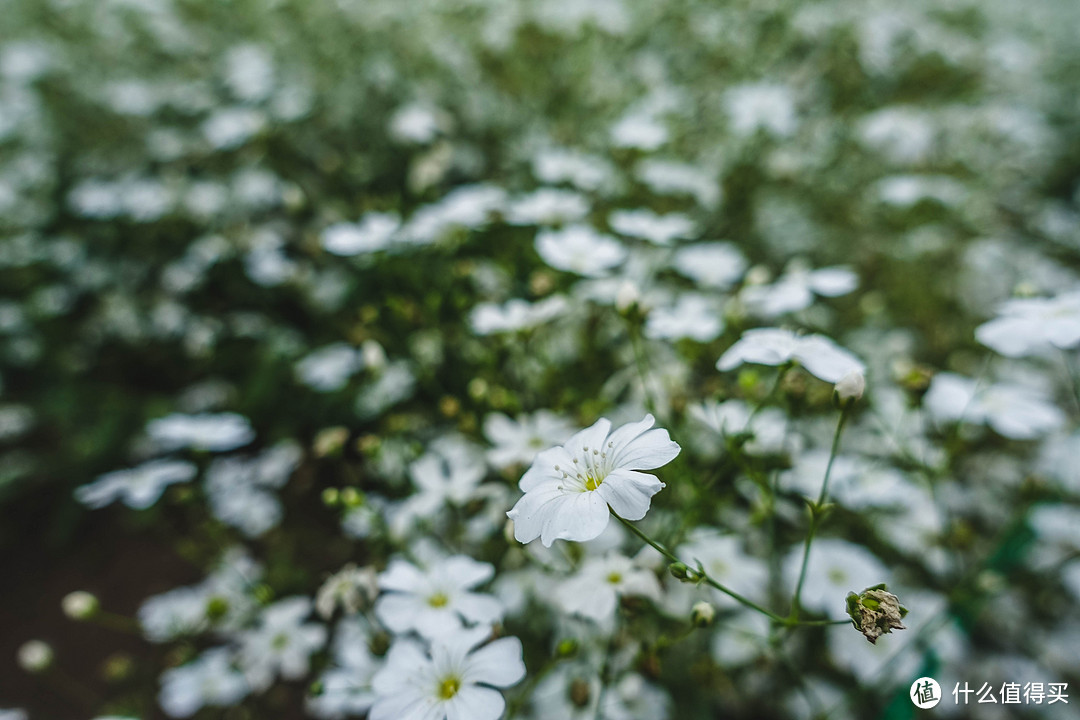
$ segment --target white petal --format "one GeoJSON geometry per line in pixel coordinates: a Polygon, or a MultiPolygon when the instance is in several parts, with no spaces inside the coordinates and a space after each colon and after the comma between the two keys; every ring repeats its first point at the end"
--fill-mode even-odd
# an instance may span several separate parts
{"type": "Polygon", "coordinates": [[[505,701],[500,693],[496,690],[470,685],[465,685],[458,692],[446,705],[446,720],[499,720],[505,708],[505,701]]]}
{"type": "Polygon", "coordinates": [[[425,575],[413,565],[400,559],[396,559],[391,561],[386,571],[379,576],[379,588],[385,590],[403,592],[419,592],[426,588],[427,582],[425,575]]]}
{"type": "Polygon", "coordinates": [[[795,347],[795,335],[789,331],[776,328],[761,328],[746,331],[740,340],[721,356],[716,365],[718,370],[728,371],[743,363],[750,363],[776,366],[788,361],[795,347]]]}
{"type": "Polygon", "coordinates": [[[430,608],[423,599],[411,594],[399,593],[390,593],[379,598],[374,608],[376,616],[387,628],[396,633],[406,632],[414,627],[418,619],[430,608]]]}
{"type": "Polygon", "coordinates": [[[576,541],[586,541],[598,537],[607,526],[610,516],[606,503],[596,492],[584,492],[564,496],[549,504],[551,512],[544,518],[541,530],[541,540],[545,547],[549,547],[557,539],[576,541]]]}
{"type": "Polygon", "coordinates": [[[680,453],[680,446],[671,440],[667,430],[661,429],[647,430],[654,424],[654,418],[650,413],[640,422],[622,426],[611,435],[608,442],[613,446],[609,449],[608,465],[612,467],[634,469],[653,469],[663,466],[675,458],[680,453]]]}
{"type": "Polygon", "coordinates": [[[562,478],[562,472],[555,470],[556,465],[563,469],[572,467],[573,461],[571,457],[563,447],[557,447],[538,453],[529,469],[523,476],[519,482],[519,488],[524,492],[528,492],[546,482],[559,482],[562,478]]]}
{"type": "Polygon", "coordinates": [[[464,589],[472,588],[485,582],[493,577],[495,570],[494,566],[488,563],[479,562],[465,555],[458,555],[445,559],[440,566],[440,573],[452,580],[457,588],[464,589]]]}
{"type": "Polygon", "coordinates": [[[454,598],[452,608],[472,622],[491,623],[502,617],[503,611],[501,603],[493,596],[476,593],[464,593],[454,598]]]}
{"type": "Polygon", "coordinates": [[[523,659],[523,651],[521,642],[518,638],[508,637],[499,639],[476,651],[469,656],[462,681],[467,684],[480,683],[500,687],[509,687],[520,681],[527,674],[523,659]]]}
{"type": "Polygon", "coordinates": [[[793,355],[811,374],[827,382],[835,383],[853,370],[865,374],[865,366],[852,354],[823,336],[813,335],[799,339],[797,347],[793,355]]]}
{"type": "Polygon", "coordinates": [[[611,426],[610,420],[601,417],[595,424],[573,435],[564,445],[569,455],[576,455],[581,452],[582,448],[597,449],[603,448],[607,441],[611,426]]]}
{"type": "Polygon", "coordinates": [[[1038,344],[1037,339],[1031,333],[1031,319],[1027,318],[1001,317],[978,326],[975,331],[975,337],[978,342],[1007,357],[1021,357],[1027,355],[1038,344]]]}
{"type": "Polygon", "coordinates": [[[621,469],[617,469],[607,476],[595,492],[600,495],[616,514],[627,520],[639,520],[645,516],[651,504],[651,498],[665,486],[653,475],[621,469]]]}
{"type": "Polygon", "coordinates": [[[823,268],[810,273],[809,283],[814,292],[820,295],[828,297],[837,297],[850,293],[858,287],[858,276],[848,268],[840,266],[836,267],[823,268]]]}
{"type": "Polygon", "coordinates": [[[521,497],[507,515],[514,523],[515,538],[522,543],[528,543],[540,536],[545,522],[550,515],[558,511],[567,493],[559,489],[557,482],[553,481],[544,487],[536,487],[521,497]]]}

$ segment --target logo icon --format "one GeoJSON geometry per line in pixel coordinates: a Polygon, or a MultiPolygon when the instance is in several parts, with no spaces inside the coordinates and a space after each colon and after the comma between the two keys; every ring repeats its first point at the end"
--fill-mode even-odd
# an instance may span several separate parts
{"type": "Polygon", "coordinates": [[[937,681],[929,677],[921,677],[912,684],[910,690],[910,696],[915,706],[921,709],[929,709],[934,707],[941,701],[941,690],[937,681]]]}

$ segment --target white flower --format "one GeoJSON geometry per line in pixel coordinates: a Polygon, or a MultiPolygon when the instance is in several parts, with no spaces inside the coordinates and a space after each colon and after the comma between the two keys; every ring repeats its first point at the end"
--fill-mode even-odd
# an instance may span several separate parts
{"type": "Polygon", "coordinates": [[[510,687],[526,676],[521,643],[517,638],[502,638],[476,649],[490,634],[487,628],[460,632],[433,641],[429,656],[418,644],[408,640],[396,642],[389,651],[384,668],[375,675],[373,683],[377,699],[369,714],[369,720],[498,720],[505,708],[505,700],[495,688],[510,687]]]}
{"type": "Polygon", "coordinates": [[[679,445],[671,441],[666,429],[651,429],[655,420],[650,413],[641,422],[624,425],[611,433],[611,422],[604,418],[570,438],[565,445],[540,452],[518,485],[525,494],[507,514],[514,522],[515,538],[524,544],[538,538],[548,547],[557,539],[584,541],[596,538],[609,523],[609,508],[626,520],[641,520],[649,510],[651,498],[665,486],[655,476],[637,471],[658,468],[673,460],[680,451],[679,445]]]}
{"type": "Polygon", "coordinates": [[[580,615],[601,623],[608,621],[613,618],[620,596],[633,595],[647,597],[655,601],[660,598],[660,585],[656,577],[651,571],[635,566],[630,559],[618,554],[610,554],[602,558],[594,557],[586,559],[577,573],[557,587],[554,594],[556,602],[567,613],[580,615]]]}
{"type": "Polygon", "coordinates": [[[151,421],[147,426],[146,430],[151,439],[165,450],[172,450],[186,448],[216,452],[231,450],[247,444],[254,439],[255,434],[246,418],[234,413],[204,414],[189,415],[175,413],[151,421]]]}
{"type": "Polygon", "coordinates": [[[93,483],[75,489],[75,496],[78,501],[92,508],[100,508],[118,499],[122,500],[127,506],[137,509],[147,509],[159,500],[166,487],[173,484],[190,481],[197,474],[197,467],[191,463],[182,461],[162,459],[147,462],[135,468],[107,473],[101,476],[93,483]]]}
{"type": "Polygon", "coordinates": [[[320,392],[333,392],[343,389],[350,378],[364,367],[363,353],[356,348],[345,343],[334,343],[312,351],[297,363],[295,370],[297,378],[308,387],[320,392]]]}
{"type": "Polygon", "coordinates": [[[790,89],[783,86],[760,83],[739,86],[728,91],[725,100],[726,108],[730,118],[733,131],[740,136],[749,136],[761,129],[779,137],[789,136],[796,130],[798,123],[795,111],[795,103],[790,89]]]}
{"type": "Polygon", "coordinates": [[[243,101],[254,102],[265,100],[273,91],[275,84],[275,74],[273,60],[268,51],[259,45],[245,44],[230,49],[225,56],[225,82],[235,97],[243,101]]]}
{"type": "Polygon", "coordinates": [[[316,596],[315,606],[318,614],[323,620],[329,620],[333,615],[339,604],[346,615],[354,615],[373,601],[378,593],[377,575],[372,567],[358,568],[350,562],[337,573],[327,579],[320,588],[316,596]]]}
{"type": "MultiPolygon", "coordinates": [[[[675,555],[694,568],[699,562],[709,575],[722,584],[745,596],[752,596],[767,585],[768,571],[764,563],[742,551],[743,539],[735,535],[723,535],[709,528],[697,528],[689,534],[686,541],[677,548],[675,555]]],[[[735,607],[737,603],[727,595],[714,590],[712,594],[714,603],[722,608],[735,607]]]]}
{"type": "Polygon", "coordinates": [[[395,213],[369,212],[357,223],[337,223],[326,228],[321,235],[321,244],[326,251],[335,255],[348,257],[366,253],[370,253],[385,249],[389,246],[401,224],[400,217],[395,213]]]}
{"type": "Polygon", "coordinates": [[[1020,440],[1032,439],[1048,434],[1065,424],[1065,414],[1041,393],[1025,386],[1003,383],[980,388],[975,380],[951,373],[940,373],[934,376],[929,390],[923,400],[923,406],[937,422],[956,422],[987,423],[996,433],[1008,438],[1020,440]]]}
{"type": "Polygon", "coordinates": [[[280,502],[271,490],[284,486],[299,463],[303,453],[298,444],[290,440],[284,440],[251,459],[232,457],[214,460],[206,472],[205,487],[210,500],[211,511],[216,518],[239,529],[250,537],[258,537],[277,525],[281,518],[282,510],[280,502]]]}
{"type": "Polygon", "coordinates": [[[446,116],[439,110],[420,102],[413,102],[399,108],[391,117],[388,130],[391,137],[400,142],[405,143],[425,144],[434,140],[439,133],[447,128],[449,122],[446,116]]]}
{"type": "Polygon", "coordinates": [[[487,468],[482,456],[476,448],[459,437],[449,436],[432,443],[432,449],[409,466],[409,475],[417,491],[405,501],[390,523],[395,535],[403,535],[416,518],[433,518],[446,504],[459,506],[464,505],[476,495],[478,486],[485,476],[487,468]]]}
{"type": "Polygon", "coordinates": [[[849,401],[856,401],[862,398],[866,387],[865,378],[862,372],[854,369],[843,376],[835,385],[834,391],[841,404],[845,404],[849,401]]]}
{"type": "Polygon", "coordinates": [[[569,307],[565,297],[558,294],[535,303],[530,303],[522,299],[514,298],[503,304],[483,303],[476,305],[470,315],[470,325],[477,335],[485,335],[531,329],[563,314],[569,307]]]}
{"type": "Polygon", "coordinates": [[[364,714],[377,699],[372,686],[374,674],[381,668],[381,661],[371,653],[368,646],[370,641],[369,632],[361,618],[350,618],[338,623],[334,641],[334,666],[326,670],[320,677],[321,693],[306,700],[307,710],[316,717],[331,720],[364,714]]]}
{"type": "MultiPolygon", "coordinates": [[[[887,568],[864,547],[836,539],[818,539],[812,544],[800,604],[808,610],[839,614],[844,609],[844,599],[849,591],[857,591],[891,579],[887,568]]],[[[791,550],[784,562],[783,570],[786,583],[792,588],[796,587],[802,562],[803,548],[799,545],[791,550]]]]}
{"type": "Polygon", "coordinates": [[[862,144],[880,152],[891,161],[896,163],[913,164],[918,163],[926,159],[933,147],[936,131],[926,114],[911,107],[893,106],[883,108],[864,117],[858,124],[858,135],[862,144]]]}
{"type": "Polygon", "coordinates": [[[638,112],[624,116],[611,128],[611,142],[614,147],[625,148],[631,148],[646,151],[655,150],[667,142],[669,135],[667,128],[658,120],[647,113],[638,112]]]}
{"type": "Polygon", "coordinates": [[[576,192],[556,188],[542,187],[527,195],[516,199],[505,209],[506,223],[519,226],[557,224],[580,221],[587,215],[589,208],[588,202],[584,196],[576,192]]]}
{"type": "Polygon", "coordinates": [[[688,194],[694,197],[704,208],[713,209],[720,201],[722,193],[714,173],[693,165],[673,161],[650,158],[645,158],[636,165],[635,172],[636,178],[658,195],[669,195],[688,194]]]}
{"type": "Polygon", "coordinates": [[[457,555],[433,562],[426,572],[403,560],[393,560],[379,579],[380,588],[385,592],[376,603],[375,614],[387,628],[396,633],[403,633],[413,630],[429,638],[462,628],[464,620],[474,623],[492,623],[502,616],[503,610],[499,602],[493,597],[470,591],[489,580],[494,576],[494,567],[490,564],[478,562],[464,555],[457,555]]]}
{"type": "Polygon", "coordinates": [[[259,691],[267,689],[278,675],[287,680],[299,680],[308,673],[310,656],[325,645],[327,632],[324,625],[303,622],[312,612],[312,603],[308,597],[293,597],[278,601],[262,610],[258,627],[241,635],[239,661],[251,687],[259,691]]]}
{"type": "Polygon", "coordinates": [[[967,196],[968,191],[963,184],[951,177],[942,175],[895,175],[880,179],[874,186],[879,200],[884,204],[902,208],[909,208],[923,201],[932,200],[946,206],[957,205],[967,196]]]}
{"type": "Polygon", "coordinates": [[[243,675],[232,666],[230,651],[226,648],[214,648],[205,651],[194,661],[180,667],[169,669],[162,674],[159,703],[168,715],[179,718],[189,717],[205,706],[226,707],[236,704],[251,691],[243,675]]]}
{"type": "Polygon", "coordinates": [[[608,217],[609,224],[614,231],[624,236],[644,239],[657,245],[668,246],[675,240],[689,237],[695,233],[695,223],[682,213],[669,213],[665,215],[659,215],[649,209],[643,208],[634,210],[614,210],[608,217]]]}
{"type": "Polygon", "coordinates": [[[610,270],[624,261],[628,254],[627,249],[616,239],[599,233],[586,225],[574,225],[558,230],[543,230],[538,233],[535,240],[536,250],[544,261],[552,267],[560,270],[572,272],[589,277],[601,277],[607,275],[610,270]]]}
{"type": "Polygon", "coordinates": [[[815,294],[827,297],[837,297],[848,294],[858,287],[858,276],[848,268],[839,266],[809,271],[797,267],[787,272],[772,285],[747,285],[738,295],[750,313],[765,318],[770,318],[804,309],[811,306],[815,294]]]}
{"type": "Polygon", "coordinates": [[[791,331],[777,328],[759,328],[746,331],[741,338],[721,356],[716,365],[718,370],[727,371],[745,363],[779,366],[791,361],[797,361],[810,373],[827,382],[836,383],[853,369],[865,373],[865,365],[848,351],[836,345],[832,340],[820,335],[801,336],[791,331]]]}
{"type": "Polygon", "coordinates": [[[487,453],[488,461],[496,468],[504,468],[517,464],[527,464],[532,462],[539,451],[565,441],[574,432],[574,426],[564,418],[548,410],[541,410],[531,415],[519,415],[515,421],[500,413],[491,413],[485,417],[483,425],[484,436],[495,446],[487,453]]]}
{"type": "Polygon", "coordinates": [[[753,437],[743,445],[743,451],[753,455],[765,455],[783,452],[788,447],[798,444],[796,438],[788,434],[788,415],[779,409],[770,407],[762,409],[754,414],[746,403],[740,400],[734,399],[720,403],[714,400],[706,400],[701,403],[690,405],[687,409],[690,416],[722,435],[730,437],[748,431],[753,437]]]}
{"type": "Polygon", "coordinates": [[[691,293],[681,294],[673,305],[656,307],[649,311],[644,331],[648,338],[674,340],[687,338],[700,342],[708,342],[717,338],[723,331],[725,323],[715,302],[702,295],[691,293]]]}
{"type": "Polygon", "coordinates": [[[1022,357],[1040,354],[1052,348],[1069,349],[1080,345],[1080,292],[1074,291],[1051,298],[1033,298],[1013,299],[1006,302],[998,309],[998,317],[978,327],[975,332],[976,340],[1006,357],[1022,357]]]}
{"type": "Polygon", "coordinates": [[[266,117],[261,111],[244,107],[225,107],[215,111],[201,125],[203,135],[212,147],[217,150],[229,150],[239,147],[264,129],[266,125],[266,117]]]}
{"type": "Polygon", "coordinates": [[[681,274],[693,280],[703,287],[724,290],[739,280],[746,268],[747,262],[744,256],[734,245],[724,242],[710,242],[684,246],[677,250],[672,259],[672,267],[681,274]]]}
{"type": "Polygon", "coordinates": [[[537,152],[532,159],[533,174],[542,182],[550,184],[568,182],[585,191],[597,191],[612,185],[615,171],[605,159],[571,150],[550,148],[537,152]]]}

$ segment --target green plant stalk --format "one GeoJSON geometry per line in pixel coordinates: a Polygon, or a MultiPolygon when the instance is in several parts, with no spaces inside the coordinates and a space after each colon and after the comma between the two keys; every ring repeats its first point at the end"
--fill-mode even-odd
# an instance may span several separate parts
{"type": "Polygon", "coordinates": [[[801,610],[801,595],[805,580],[811,547],[822,518],[822,510],[828,495],[828,486],[833,465],[838,452],[841,436],[848,414],[848,408],[843,408],[841,412],[833,438],[831,449],[818,499],[811,507],[811,514],[810,525],[804,545],[802,560],[798,581],[793,597],[791,612],[789,620],[797,623],[801,610]]]}
{"type": "MultiPolygon", "coordinates": [[[[701,580],[745,606],[764,615],[773,621],[786,626],[818,626],[846,624],[851,620],[800,621],[782,617],[725,586],[711,577],[707,573],[701,572],[701,580]]],[[[631,522],[612,512],[614,516],[637,536],[672,562],[682,562],[672,553],[647,535],[631,522]]]]}

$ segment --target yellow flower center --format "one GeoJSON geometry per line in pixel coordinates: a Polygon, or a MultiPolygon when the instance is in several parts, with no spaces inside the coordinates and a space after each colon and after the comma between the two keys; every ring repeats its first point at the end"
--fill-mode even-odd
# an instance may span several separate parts
{"type": "Polygon", "coordinates": [[[445,607],[448,603],[449,600],[446,594],[440,592],[433,595],[428,598],[428,603],[431,607],[436,608],[445,607]]]}
{"type": "Polygon", "coordinates": [[[602,484],[603,480],[602,478],[597,478],[590,474],[585,476],[585,484],[586,490],[591,491],[596,490],[599,485],[602,484]]]}
{"type": "Polygon", "coordinates": [[[616,584],[620,583],[622,579],[622,575],[617,572],[611,572],[607,577],[607,581],[611,584],[616,584]]]}
{"type": "Polygon", "coordinates": [[[443,680],[439,687],[439,697],[444,700],[448,700],[455,696],[460,689],[461,685],[461,682],[459,678],[451,676],[443,680]]]}

